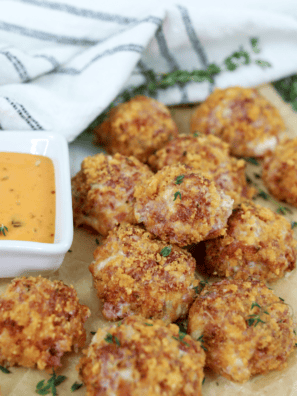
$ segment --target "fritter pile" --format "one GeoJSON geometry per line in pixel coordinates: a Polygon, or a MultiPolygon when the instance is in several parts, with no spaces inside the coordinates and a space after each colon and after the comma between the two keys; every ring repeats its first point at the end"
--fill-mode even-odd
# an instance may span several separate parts
{"type": "Polygon", "coordinates": [[[189,336],[179,332],[178,326],[171,324],[166,327],[162,321],[145,320],[139,317],[129,317],[119,324],[105,329],[99,329],[94,337],[90,346],[84,352],[85,356],[81,359],[78,369],[87,389],[86,396],[121,396],[125,395],[134,396],[154,396],[158,395],[167,396],[201,396],[201,389],[203,377],[203,369],[205,358],[204,352],[200,346],[199,342],[195,341],[189,336]]]}
{"type": "Polygon", "coordinates": [[[254,89],[239,87],[232,87],[225,89],[217,89],[200,105],[192,116],[191,127],[192,132],[199,132],[207,134],[213,134],[230,144],[231,153],[236,156],[246,156],[261,157],[270,150],[274,150],[279,140],[279,135],[285,128],[284,122],[276,108],[272,105],[254,89]]]}
{"type": "Polygon", "coordinates": [[[234,209],[232,214],[228,220],[228,228],[225,236],[205,242],[205,268],[209,275],[214,275],[239,279],[245,279],[252,278],[265,281],[274,281],[282,277],[288,272],[293,270],[296,264],[297,250],[297,243],[294,238],[294,233],[288,220],[284,217],[275,213],[268,208],[260,206],[250,201],[241,204],[234,209]]]}
{"type": "Polygon", "coordinates": [[[176,244],[180,246],[184,246],[204,240],[216,237],[224,234],[228,218],[232,213],[233,200],[220,188],[212,181],[208,179],[186,165],[174,165],[164,167],[149,179],[136,187],[134,195],[136,199],[134,210],[135,216],[139,223],[143,222],[148,231],[159,237],[163,241],[176,244]]]}
{"type": "Polygon", "coordinates": [[[190,309],[189,318],[188,333],[196,340],[201,342],[206,351],[206,366],[216,372],[233,381],[240,382],[245,382],[252,376],[258,374],[264,374],[272,370],[279,370],[285,367],[289,355],[293,352],[297,338],[295,334],[293,321],[289,306],[261,282],[256,280],[248,281],[225,280],[205,287],[190,309]]]}
{"type": "Polygon", "coordinates": [[[278,200],[285,201],[297,207],[297,138],[292,139],[288,139],[281,142],[277,147],[273,153],[269,153],[264,159],[262,177],[265,184],[269,190],[278,200]]]}
{"type": "Polygon", "coordinates": [[[66,286],[62,281],[53,281],[40,277],[18,278],[14,279],[0,298],[0,365],[18,365],[26,367],[32,367],[36,365],[39,370],[61,366],[61,359],[65,352],[84,346],[86,335],[83,325],[90,315],[90,311],[88,307],[79,303],[76,292],[72,286],[66,286]]]}
{"type": "Polygon", "coordinates": [[[143,182],[153,174],[148,167],[133,157],[125,157],[120,154],[116,154],[112,157],[101,153],[94,156],[87,157],[82,161],[81,170],[72,180],[72,189],[74,220],[75,226],[86,225],[91,227],[103,235],[107,235],[109,230],[121,222],[136,223],[134,215],[134,190],[136,185],[143,182]]]}
{"type": "Polygon", "coordinates": [[[156,150],[160,148],[172,138],[177,136],[177,127],[171,116],[170,112],[166,106],[154,99],[143,96],[137,96],[127,102],[120,104],[113,108],[110,112],[107,120],[94,130],[98,145],[102,143],[110,154],[114,154],[118,152],[126,156],[133,156],[145,163],[150,155],[156,150]]]}
{"type": "Polygon", "coordinates": [[[241,159],[239,160],[229,155],[229,145],[217,137],[212,135],[204,135],[200,134],[197,136],[182,134],[171,141],[149,158],[149,164],[155,172],[166,166],[180,163],[185,164],[206,175],[214,181],[228,195],[233,199],[235,204],[239,203],[243,199],[250,199],[255,193],[255,189],[247,185],[245,173],[246,162],[241,159]]]}
{"type": "Polygon", "coordinates": [[[132,314],[140,314],[144,317],[162,319],[167,323],[173,322],[180,318],[184,318],[187,314],[195,295],[194,287],[199,283],[194,276],[196,264],[194,259],[189,253],[174,245],[170,246],[154,238],[154,236],[140,227],[128,225],[122,225],[113,230],[104,241],[94,252],[94,261],[89,268],[93,276],[95,286],[99,298],[104,301],[103,314],[108,320],[117,320],[132,314]]]}

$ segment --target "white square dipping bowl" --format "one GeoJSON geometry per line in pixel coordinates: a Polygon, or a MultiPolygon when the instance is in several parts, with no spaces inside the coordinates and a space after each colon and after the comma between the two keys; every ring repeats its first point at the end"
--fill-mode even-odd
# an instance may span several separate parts
{"type": "Polygon", "coordinates": [[[4,240],[0,240],[0,278],[36,274],[57,269],[63,261],[65,255],[72,243],[73,237],[73,226],[70,171],[69,160],[69,153],[67,141],[63,136],[55,133],[45,132],[13,132],[15,131],[3,132],[0,131],[0,152],[16,152],[48,156],[53,162],[55,174],[56,198],[55,237],[54,243],[45,243],[22,241],[4,240]]]}

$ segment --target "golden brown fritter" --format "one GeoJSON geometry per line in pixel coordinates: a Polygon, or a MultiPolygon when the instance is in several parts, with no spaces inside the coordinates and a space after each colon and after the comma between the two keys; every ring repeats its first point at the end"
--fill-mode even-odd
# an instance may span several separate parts
{"type": "Polygon", "coordinates": [[[239,203],[243,199],[251,199],[255,193],[255,189],[247,185],[245,174],[245,170],[246,164],[244,160],[239,160],[229,155],[229,145],[217,137],[212,135],[205,135],[199,134],[198,136],[188,135],[181,135],[171,141],[149,158],[149,165],[156,171],[161,169],[165,166],[181,163],[189,165],[194,169],[202,172],[208,175],[208,177],[215,181],[219,187],[223,189],[225,193],[233,199],[235,204],[239,203]]]}
{"type": "Polygon", "coordinates": [[[137,184],[141,183],[153,174],[148,167],[133,157],[125,157],[119,154],[115,154],[115,156],[106,156],[101,153],[94,156],[87,157],[82,161],[81,170],[72,180],[72,190],[73,202],[74,222],[75,226],[86,225],[91,227],[103,235],[107,235],[109,230],[121,222],[136,223],[134,215],[134,189],[137,184]]]}
{"type": "Polygon", "coordinates": [[[292,271],[295,267],[297,254],[297,244],[294,238],[294,234],[290,222],[282,216],[275,213],[268,208],[260,206],[250,201],[242,204],[235,208],[231,216],[228,220],[227,232],[225,236],[205,242],[206,250],[205,263],[206,271],[211,274],[223,277],[229,277],[237,279],[243,279],[254,278],[265,281],[274,281],[284,276],[286,272],[292,271]]]}
{"type": "Polygon", "coordinates": [[[238,156],[248,156],[261,157],[269,151],[275,148],[279,140],[278,136],[285,128],[284,122],[277,109],[254,89],[238,87],[231,87],[226,89],[217,89],[200,105],[192,116],[191,127],[191,132],[199,132],[207,134],[213,134],[230,144],[232,154],[238,156]]]}
{"type": "Polygon", "coordinates": [[[252,376],[258,374],[264,374],[272,370],[280,370],[285,367],[288,356],[293,352],[297,338],[294,332],[293,319],[288,305],[261,282],[255,281],[225,280],[211,285],[206,285],[191,307],[189,315],[188,333],[195,339],[200,340],[206,351],[206,365],[214,371],[233,381],[240,382],[245,382],[252,376]]]}
{"type": "Polygon", "coordinates": [[[110,111],[108,119],[94,130],[98,144],[103,144],[109,153],[114,154],[118,152],[126,156],[133,156],[145,163],[150,155],[169,141],[172,137],[177,136],[177,127],[171,116],[167,107],[163,104],[154,99],[143,96],[136,96],[129,101],[118,105],[110,111]]]}
{"type": "Polygon", "coordinates": [[[211,181],[196,171],[185,165],[174,165],[164,167],[149,179],[136,187],[135,192],[136,203],[134,209],[136,218],[139,223],[143,222],[147,230],[151,232],[162,240],[167,242],[176,244],[180,246],[184,246],[224,234],[228,218],[232,213],[233,200],[211,181]]]}
{"type": "Polygon", "coordinates": [[[62,281],[51,281],[40,276],[39,277],[15,278],[0,298],[0,364],[17,365],[28,367],[32,367],[36,365],[38,369],[55,368],[61,365],[61,359],[65,352],[84,346],[86,335],[83,325],[90,315],[90,311],[88,307],[79,303],[76,292],[72,286],[66,286],[62,281]]]}
{"type": "Polygon", "coordinates": [[[199,342],[195,341],[189,336],[179,332],[178,326],[171,324],[166,327],[162,321],[158,320],[154,321],[133,316],[127,318],[123,321],[106,329],[99,329],[94,337],[90,346],[84,352],[85,356],[81,359],[77,368],[86,387],[88,396],[154,396],[158,395],[167,396],[201,396],[201,389],[203,377],[203,368],[205,360],[205,354],[200,346],[199,342]]]}
{"type": "Polygon", "coordinates": [[[263,164],[263,170],[262,175],[263,181],[269,190],[277,199],[285,201],[297,207],[297,138],[292,139],[286,139],[279,144],[273,153],[269,153],[265,158],[263,164]]]}
{"type": "Polygon", "coordinates": [[[196,265],[195,261],[189,253],[173,245],[169,246],[153,237],[153,235],[139,227],[126,224],[118,227],[111,231],[101,246],[94,251],[94,261],[89,268],[93,276],[95,286],[99,298],[104,301],[103,314],[108,320],[117,320],[132,314],[140,314],[144,317],[161,319],[169,323],[186,316],[195,295],[194,287],[198,284],[194,275],[196,265]]]}

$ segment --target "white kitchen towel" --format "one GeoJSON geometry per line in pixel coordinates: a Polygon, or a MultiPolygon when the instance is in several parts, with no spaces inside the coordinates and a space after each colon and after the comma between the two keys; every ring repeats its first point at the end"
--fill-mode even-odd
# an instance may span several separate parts
{"type": "Polygon", "coordinates": [[[171,88],[158,91],[156,98],[167,104],[189,103],[203,100],[214,87],[225,87],[233,85],[253,86],[275,80],[297,72],[297,0],[253,0],[241,2],[234,0],[187,1],[157,0],[147,2],[110,0],[105,2],[96,0],[0,0],[0,130],[38,130],[57,131],[71,141],[83,131],[115,98],[124,89],[132,90],[137,86],[148,82],[148,69],[159,75],[177,70],[207,70],[210,64],[216,64],[222,70],[212,82],[206,81],[175,85],[171,88]],[[251,46],[251,39],[258,39],[258,45],[251,46]],[[235,53],[229,60],[229,68],[224,59],[235,53]],[[267,61],[272,67],[265,67],[267,61]],[[235,67],[245,62],[249,64],[235,67]]]}

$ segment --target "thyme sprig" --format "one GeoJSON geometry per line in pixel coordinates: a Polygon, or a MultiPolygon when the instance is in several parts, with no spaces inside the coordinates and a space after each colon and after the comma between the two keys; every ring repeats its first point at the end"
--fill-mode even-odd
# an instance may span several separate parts
{"type": "Polygon", "coordinates": [[[278,207],[276,211],[276,212],[284,215],[288,213],[292,213],[292,211],[291,209],[280,204],[279,203],[279,202],[274,199],[267,193],[264,190],[260,189],[259,188],[258,196],[264,199],[265,200],[269,200],[276,204],[278,207]]]}
{"type": "Polygon", "coordinates": [[[71,392],[73,392],[79,389],[83,386],[83,383],[74,382],[72,386],[71,387],[71,392]]]}
{"type": "Polygon", "coordinates": [[[1,371],[6,374],[12,373],[11,372],[11,371],[7,369],[7,368],[0,365],[0,371],[1,371]]]}
{"type": "Polygon", "coordinates": [[[201,348],[205,351],[207,351],[207,349],[204,344],[205,343],[204,336],[203,334],[196,340],[200,342],[201,348]]]}
{"type": "Polygon", "coordinates": [[[294,111],[297,111],[297,74],[295,74],[288,77],[283,78],[273,83],[274,88],[275,88],[285,102],[289,103],[294,111]]]}
{"type": "Polygon", "coordinates": [[[119,347],[121,346],[120,342],[118,338],[118,337],[111,335],[113,334],[107,333],[107,336],[103,339],[108,343],[113,343],[117,345],[119,347]]]}
{"type": "Polygon", "coordinates": [[[180,201],[182,199],[182,195],[181,195],[180,191],[176,191],[178,192],[175,192],[173,201],[175,201],[179,195],[180,201]]]}
{"type": "Polygon", "coordinates": [[[172,336],[172,338],[183,343],[185,345],[189,347],[190,347],[190,344],[185,341],[184,342],[184,338],[187,334],[183,332],[179,331],[179,333],[178,337],[172,336]]]}
{"type": "Polygon", "coordinates": [[[240,67],[255,64],[262,68],[270,67],[269,62],[262,60],[253,58],[254,54],[258,54],[260,50],[258,46],[259,42],[258,38],[250,38],[251,51],[241,46],[238,50],[233,52],[223,60],[220,65],[213,63],[209,64],[207,68],[202,70],[196,69],[191,71],[185,70],[177,70],[167,73],[156,73],[152,70],[143,70],[139,73],[145,78],[145,82],[139,86],[136,87],[132,86],[121,92],[114,100],[90,125],[87,129],[87,131],[91,131],[97,126],[101,124],[112,107],[124,102],[128,101],[136,95],[142,95],[156,97],[159,90],[165,90],[177,84],[181,87],[190,82],[201,83],[207,81],[213,84],[214,80],[214,77],[227,71],[235,71],[240,67]]]}
{"type": "Polygon", "coordinates": [[[45,380],[42,380],[37,383],[35,392],[40,395],[46,395],[51,393],[53,396],[57,396],[57,392],[56,387],[62,383],[66,378],[66,376],[61,375],[57,376],[54,370],[51,377],[47,382],[45,385],[45,380]]]}
{"type": "Polygon", "coordinates": [[[259,323],[267,323],[261,319],[263,318],[261,318],[263,314],[269,315],[269,313],[258,304],[259,303],[253,302],[251,305],[250,310],[253,310],[256,306],[260,311],[260,312],[256,314],[254,314],[248,315],[246,322],[247,322],[248,326],[252,326],[256,327],[259,323]]]}
{"type": "Polygon", "coordinates": [[[2,233],[5,237],[6,235],[5,231],[6,232],[8,232],[8,228],[2,224],[0,227],[0,235],[2,233]]]}
{"type": "Polygon", "coordinates": [[[160,254],[164,257],[170,256],[168,255],[171,253],[172,247],[170,244],[169,246],[165,246],[161,251],[160,254]]]}

